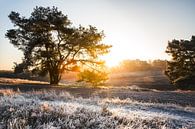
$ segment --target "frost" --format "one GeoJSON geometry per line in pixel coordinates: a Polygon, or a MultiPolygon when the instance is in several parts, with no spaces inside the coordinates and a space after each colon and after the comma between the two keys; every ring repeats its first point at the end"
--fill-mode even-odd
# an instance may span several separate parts
{"type": "Polygon", "coordinates": [[[55,92],[53,91],[49,92],[43,91],[45,92],[23,93],[12,94],[0,96],[0,129],[35,129],[33,128],[40,129],[83,129],[133,129],[138,128],[143,129],[149,128],[170,129],[175,128],[182,129],[186,128],[191,129],[195,128],[195,108],[190,106],[186,107],[175,104],[168,104],[143,102],[139,102],[135,100],[130,99],[108,98],[90,97],[92,98],[76,98],[72,96],[67,92],[55,92]]]}

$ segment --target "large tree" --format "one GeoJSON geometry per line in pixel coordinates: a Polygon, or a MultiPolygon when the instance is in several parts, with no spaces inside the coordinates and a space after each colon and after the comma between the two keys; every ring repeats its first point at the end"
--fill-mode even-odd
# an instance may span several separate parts
{"type": "Polygon", "coordinates": [[[192,36],[191,40],[173,40],[170,42],[168,42],[168,47],[167,45],[166,53],[170,54],[172,57],[171,61],[168,61],[167,64],[167,69],[165,72],[165,73],[169,78],[172,83],[182,89],[184,89],[193,88],[195,85],[195,36],[192,36]]]}
{"type": "Polygon", "coordinates": [[[109,52],[110,45],[106,45],[101,42],[104,36],[104,32],[100,32],[94,27],[90,26],[87,28],[81,26],[77,27],[72,26],[71,22],[66,15],[65,15],[55,7],[49,8],[51,7],[36,7],[29,18],[23,17],[19,13],[15,12],[10,12],[9,17],[15,28],[7,31],[6,36],[14,46],[21,50],[24,54],[23,62],[15,67],[15,68],[22,66],[19,71],[21,72],[27,70],[38,71],[43,74],[49,73],[50,79],[50,84],[58,84],[64,71],[70,71],[78,69],[78,65],[91,64],[102,64],[98,57],[109,52]]]}

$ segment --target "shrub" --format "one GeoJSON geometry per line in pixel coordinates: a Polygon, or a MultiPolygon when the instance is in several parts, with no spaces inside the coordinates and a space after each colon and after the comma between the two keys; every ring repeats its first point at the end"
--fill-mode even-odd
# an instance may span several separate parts
{"type": "Polygon", "coordinates": [[[100,85],[106,82],[107,79],[108,81],[108,73],[106,72],[91,70],[84,70],[84,71],[79,73],[78,75],[79,81],[83,81],[88,82],[92,84],[94,86],[100,85]]]}

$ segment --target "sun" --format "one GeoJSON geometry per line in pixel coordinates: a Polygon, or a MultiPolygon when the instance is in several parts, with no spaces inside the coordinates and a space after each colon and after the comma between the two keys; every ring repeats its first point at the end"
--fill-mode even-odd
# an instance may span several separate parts
{"type": "Polygon", "coordinates": [[[111,67],[117,66],[120,62],[120,60],[119,59],[115,60],[117,59],[113,60],[111,57],[107,56],[109,57],[105,57],[108,59],[105,59],[106,63],[106,66],[111,67]]]}
{"type": "Polygon", "coordinates": [[[113,67],[119,65],[119,63],[124,59],[119,56],[121,55],[117,55],[117,53],[113,51],[110,52],[110,53],[102,57],[102,60],[104,60],[106,65],[106,66],[111,67],[113,67]]]}

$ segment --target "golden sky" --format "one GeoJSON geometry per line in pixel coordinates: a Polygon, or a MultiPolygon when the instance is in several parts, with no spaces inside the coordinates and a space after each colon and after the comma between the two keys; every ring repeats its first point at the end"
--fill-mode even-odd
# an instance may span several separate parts
{"type": "Polygon", "coordinates": [[[9,20],[7,16],[12,10],[18,12],[22,15],[28,17],[32,11],[35,6],[55,6],[62,10],[64,14],[67,14],[69,18],[73,23],[73,25],[77,26],[80,24],[84,26],[91,25],[96,26],[99,30],[103,30],[106,36],[103,42],[113,45],[110,53],[104,58],[109,66],[115,65],[120,61],[124,59],[141,59],[145,60],[154,59],[166,59],[169,57],[165,52],[168,40],[177,39],[189,39],[195,32],[195,19],[194,15],[195,11],[195,1],[191,0],[52,0],[48,1],[44,0],[18,0],[15,4],[13,0],[0,0],[0,18],[1,16],[0,25],[0,69],[11,69],[13,66],[13,62],[20,62],[22,57],[22,53],[20,52],[10,44],[8,39],[5,38],[5,34],[7,29],[13,28],[12,24],[9,20]]]}

